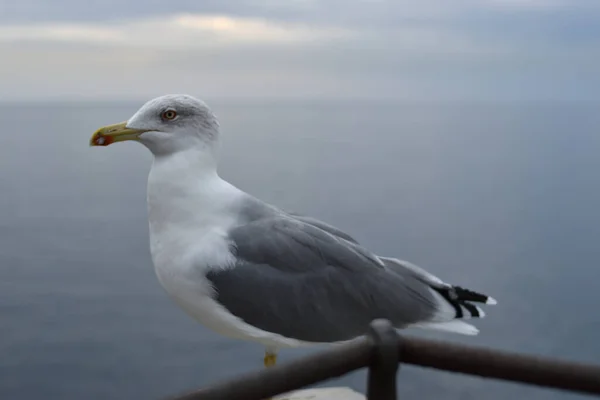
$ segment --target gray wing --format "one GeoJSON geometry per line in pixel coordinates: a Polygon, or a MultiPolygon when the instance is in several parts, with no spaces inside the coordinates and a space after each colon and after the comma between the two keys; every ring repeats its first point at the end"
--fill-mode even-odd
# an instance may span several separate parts
{"type": "MultiPolygon", "coordinates": [[[[435,287],[448,287],[450,286],[437,277],[421,268],[409,262],[390,257],[377,256],[388,268],[400,274],[413,273],[416,278],[421,280],[426,283],[435,287]]],[[[354,244],[359,245],[358,241],[348,234],[333,226],[315,218],[295,213],[287,213],[294,218],[305,223],[312,225],[338,237],[354,244]]]]}
{"type": "Polygon", "coordinates": [[[415,278],[421,280],[431,286],[438,288],[446,288],[451,286],[432,274],[417,266],[409,262],[395,258],[379,256],[379,259],[391,270],[401,274],[409,273],[414,275],[415,278]]]}
{"type": "Polygon", "coordinates": [[[238,261],[234,268],[210,271],[207,276],[215,288],[216,300],[232,313],[246,322],[263,330],[300,340],[315,342],[332,342],[350,339],[365,333],[372,319],[386,318],[399,328],[422,322],[452,320],[455,316],[454,308],[429,286],[413,274],[390,270],[377,257],[361,247],[299,220],[282,216],[254,221],[229,232],[238,261]]]}
{"type": "MultiPolygon", "coordinates": [[[[449,300],[453,298],[464,301],[470,301],[491,304],[495,303],[496,300],[486,295],[451,285],[442,281],[441,279],[410,262],[391,257],[376,256],[389,270],[401,275],[412,274],[414,278],[420,280],[433,288],[449,300]]],[[[298,220],[319,228],[344,240],[358,246],[360,245],[352,236],[331,225],[312,217],[306,216],[296,213],[287,213],[298,220]]],[[[463,309],[456,306],[465,306],[465,304],[460,304],[450,301],[451,304],[456,308],[459,315],[464,313],[463,309]]],[[[467,308],[470,305],[466,304],[467,308]]]]}
{"type": "Polygon", "coordinates": [[[306,216],[300,214],[294,213],[287,213],[292,217],[300,221],[319,228],[329,233],[348,241],[357,244],[359,242],[350,235],[331,225],[312,217],[306,216]]]}

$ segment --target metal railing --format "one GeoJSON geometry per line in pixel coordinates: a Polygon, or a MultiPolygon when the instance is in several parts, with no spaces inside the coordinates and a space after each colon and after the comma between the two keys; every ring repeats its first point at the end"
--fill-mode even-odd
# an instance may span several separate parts
{"type": "Polygon", "coordinates": [[[367,396],[369,400],[396,400],[396,374],[400,364],[409,364],[478,376],[600,396],[600,366],[584,364],[475,347],[399,336],[388,320],[374,320],[371,325],[368,334],[349,343],[333,346],[328,350],[280,365],[254,372],[173,398],[173,400],[261,400],[346,374],[364,367],[368,367],[367,396]]]}

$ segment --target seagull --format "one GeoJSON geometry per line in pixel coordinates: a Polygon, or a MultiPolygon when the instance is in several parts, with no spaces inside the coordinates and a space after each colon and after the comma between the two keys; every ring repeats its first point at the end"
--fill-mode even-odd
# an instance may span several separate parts
{"type": "Polygon", "coordinates": [[[226,337],[253,342],[264,346],[264,367],[275,366],[279,349],[322,344],[335,344],[347,342],[365,334],[372,320],[382,318],[389,320],[397,330],[415,327],[472,335],[478,334],[478,329],[464,320],[484,317],[485,313],[476,303],[491,305],[497,301],[484,294],[447,283],[416,265],[393,257],[378,256],[342,230],[310,216],[288,212],[248,194],[220,177],[217,171],[220,130],[217,117],[203,101],[185,94],[170,94],[147,101],[128,121],[99,128],[90,139],[90,146],[104,146],[123,141],[135,141],[145,146],[154,155],[147,182],[147,199],[151,256],[157,278],[170,298],[190,316],[209,329],[226,337]]]}

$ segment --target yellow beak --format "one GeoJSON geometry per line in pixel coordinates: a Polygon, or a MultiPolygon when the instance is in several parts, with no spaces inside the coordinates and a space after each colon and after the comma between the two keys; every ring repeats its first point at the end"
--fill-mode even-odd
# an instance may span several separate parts
{"type": "Polygon", "coordinates": [[[107,146],[113,143],[123,141],[132,140],[139,141],[139,135],[147,131],[144,130],[134,129],[126,127],[126,122],[106,126],[99,129],[95,132],[90,139],[90,146],[107,146]]]}

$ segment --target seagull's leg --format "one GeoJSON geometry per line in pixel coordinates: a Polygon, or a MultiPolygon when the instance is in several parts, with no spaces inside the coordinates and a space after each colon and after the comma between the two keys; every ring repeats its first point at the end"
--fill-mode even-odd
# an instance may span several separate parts
{"type": "Polygon", "coordinates": [[[268,368],[273,366],[276,364],[277,356],[277,349],[275,348],[266,348],[265,352],[264,361],[264,366],[268,368]]]}
{"type": "MultiPolygon", "coordinates": [[[[265,349],[264,362],[264,366],[267,368],[274,366],[275,366],[277,358],[278,349],[274,347],[268,347],[265,349]]],[[[263,399],[266,400],[274,400],[272,397],[271,398],[263,399]]]]}

